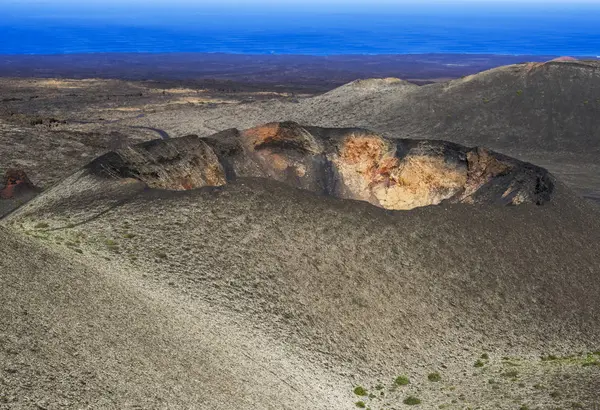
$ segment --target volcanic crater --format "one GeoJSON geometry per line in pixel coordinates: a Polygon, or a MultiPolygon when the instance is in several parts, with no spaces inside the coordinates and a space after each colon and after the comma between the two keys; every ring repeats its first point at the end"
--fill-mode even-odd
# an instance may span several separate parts
{"type": "Polygon", "coordinates": [[[344,129],[303,126],[293,122],[266,124],[245,130],[229,129],[204,138],[193,135],[165,140],[154,140],[109,153],[94,160],[86,167],[92,174],[105,178],[131,179],[141,181],[151,188],[174,190],[186,190],[208,186],[220,186],[238,178],[249,177],[273,179],[294,187],[343,199],[362,200],[382,208],[393,210],[404,210],[443,203],[518,205],[526,203],[541,205],[551,200],[555,179],[544,169],[480,147],[470,148],[444,141],[400,139],[388,138],[365,129],[353,128],[344,129]]]}

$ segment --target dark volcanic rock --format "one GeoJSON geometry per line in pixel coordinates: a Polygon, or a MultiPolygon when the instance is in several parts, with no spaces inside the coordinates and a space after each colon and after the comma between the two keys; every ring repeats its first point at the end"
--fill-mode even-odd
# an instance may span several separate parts
{"type": "Polygon", "coordinates": [[[223,168],[213,150],[203,141],[194,135],[170,140],[155,140],[143,143],[103,155],[92,162],[87,166],[94,174],[122,178],[134,178],[146,183],[149,187],[176,190],[186,190],[206,186],[214,186],[223,185],[226,181],[223,168]]]}
{"type": "Polygon", "coordinates": [[[185,190],[207,186],[218,186],[238,177],[253,177],[273,179],[301,189],[346,199],[362,200],[386,209],[408,209],[447,202],[454,203],[515,205],[525,203],[542,204],[552,199],[553,179],[546,170],[482,148],[470,148],[442,141],[391,139],[363,129],[345,129],[304,127],[292,122],[272,123],[242,131],[230,129],[206,138],[200,138],[194,135],[168,140],[157,140],[107,154],[94,161],[86,167],[96,175],[113,178],[135,178],[154,188],[185,190]]]}

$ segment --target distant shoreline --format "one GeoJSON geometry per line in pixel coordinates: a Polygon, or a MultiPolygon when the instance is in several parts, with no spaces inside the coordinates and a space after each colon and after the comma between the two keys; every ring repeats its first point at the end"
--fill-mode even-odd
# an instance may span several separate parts
{"type": "MultiPolygon", "coordinates": [[[[250,84],[259,84],[306,87],[316,91],[325,90],[360,78],[387,77],[396,77],[419,84],[423,84],[465,76],[500,66],[528,62],[545,62],[560,56],[549,55],[447,54],[385,54],[373,55],[365,54],[320,56],[280,54],[186,53],[90,53],[86,54],[15,55],[0,55],[0,77],[38,78],[64,78],[83,79],[88,78],[171,81],[217,81],[250,84]]],[[[575,56],[579,59],[597,59],[592,57],[575,56]]]]}
{"type": "MultiPolygon", "coordinates": [[[[212,56],[250,56],[273,57],[303,57],[326,58],[351,57],[362,57],[421,56],[467,56],[471,57],[475,56],[488,57],[532,57],[536,58],[545,57],[560,57],[560,54],[502,53],[451,52],[403,53],[324,53],[320,54],[302,53],[275,53],[259,52],[255,53],[249,52],[223,52],[219,51],[209,52],[179,51],[159,51],[153,52],[149,51],[137,52],[125,51],[104,51],[102,52],[74,52],[52,53],[0,53],[0,59],[11,57],[53,57],[76,56],[141,56],[148,55],[152,56],[161,55],[182,55],[197,56],[201,55],[212,56]]],[[[600,55],[588,55],[572,54],[571,56],[578,59],[600,59],[600,55]]]]}

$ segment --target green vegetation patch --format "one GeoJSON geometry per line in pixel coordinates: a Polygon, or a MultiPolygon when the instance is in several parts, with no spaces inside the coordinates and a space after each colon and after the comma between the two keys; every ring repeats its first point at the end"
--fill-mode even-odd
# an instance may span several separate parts
{"type": "Polygon", "coordinates": [[[421,404],[421,400],[418,398],[414,396],[407,396],[403,401],[404,404],[409,405],[417,405],[421,404]]]}
{"type": "Polygon", "coordinates": [[[367,396],[368,393],[366,389],[361,386],[356,386],[353,391],[355,395],[360,396],[367,396]]]}
{"type": "Polygon", "coordinates": [[[410,380],[409,379],[407,376],[401,375],[402,376],[398,376],[394,381],[395,384],[399,386],[402,386],[410,384],[410,380]]]}
{"type": "Polygon", "coordinates": [[[437,372],[433,372],[428,375],[428,380],[432,382],[437,382],[441,381],[441,375],[437,372]]]}

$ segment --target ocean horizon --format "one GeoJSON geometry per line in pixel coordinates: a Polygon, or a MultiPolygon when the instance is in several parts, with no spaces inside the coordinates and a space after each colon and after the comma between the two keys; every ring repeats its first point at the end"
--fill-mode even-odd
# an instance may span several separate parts
{"type": "Polygon", "coordinates": [[[116,5],[103,8],[88,6],[57,6],[22,4],[16,2],[4,7],[4,16],[0,18],[0,54],[9,55],[105,53],[193,53],[329,55],[429,54],[564,55],[600,57],[600,4],[556,5],[525,4],[517,11],[492,5],[464,8],[450,8],[447,4],[436,8],[424,6],[375,8],[371,10],[349,9],[345,10],[319,9],[308,12],[298,9],[277,8],[258,11],[241,7],[237,9],[193,6],[166,7],[157,5],[141,6],[134,10],[116,5]]]}

